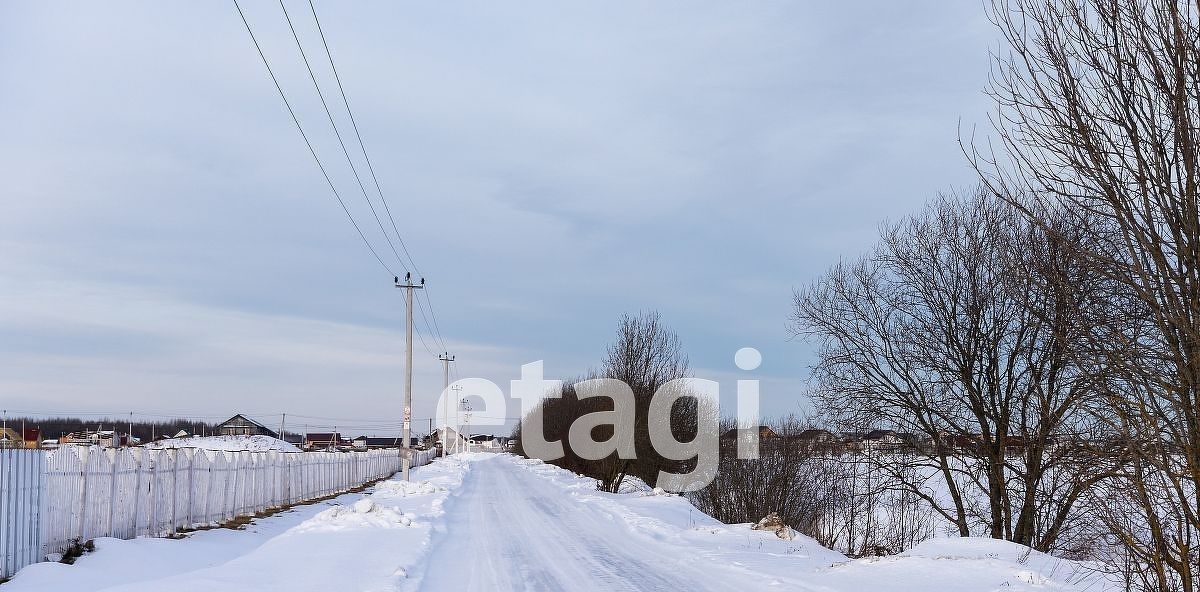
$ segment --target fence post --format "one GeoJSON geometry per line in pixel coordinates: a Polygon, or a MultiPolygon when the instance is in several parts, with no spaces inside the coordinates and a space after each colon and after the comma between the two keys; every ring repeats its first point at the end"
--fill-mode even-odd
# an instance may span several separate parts
{"type": "Polygon", "coordinates": [[[78,528],[75,531],[75,538],[81,538],[83,534],[84,526],[88,517],[88,509],[87,498],[89,491],[89,481],[87,471],[87,462],[91,447],[79,448],[84,453],[79,464],[80,476],[82,483],[82,492],[79,501],[80,507],[78,528]]]}
{"type": "Polygon", "coordinates": [[[119,462],[120,458],[119,454],[114,454],[111,464],[111,470],[110,497],[109,508],[108,525],[107,529],[109,536],[115,536],[116,532],[114,521],[117,503],[117,498],[118,468],[121,463],[119,462]]]}

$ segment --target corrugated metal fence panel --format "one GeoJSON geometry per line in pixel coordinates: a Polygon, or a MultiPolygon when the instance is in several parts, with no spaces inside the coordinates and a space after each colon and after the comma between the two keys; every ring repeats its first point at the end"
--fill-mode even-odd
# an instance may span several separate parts
{"type": "MultiPolygon", "coordinates": [[[[106,536],[129,539],[138,536],[162,536],[187,528],[217,524],[236,517],[338,493],[400,471],[403,456],[397,449],[347,453],[331,452],[302,453],[206,451],[191,449],[106,449],[98,447],[69,446],[52,451],[0,449],[0,576],[10,576],[23,566],[42,560],[49,553],[62,553],[71,543],[106,536]]],[[[436,453],[411,451],[412,467],[431,463],[436,453]]]]}
{"type": "Polygon", "coordinates": [[[0,449],[0,577],[8,577],[25,565],[38,561],[40,557],[41,540],[40,535],[41,481],[45,462],[43,450],[0,449]]]}

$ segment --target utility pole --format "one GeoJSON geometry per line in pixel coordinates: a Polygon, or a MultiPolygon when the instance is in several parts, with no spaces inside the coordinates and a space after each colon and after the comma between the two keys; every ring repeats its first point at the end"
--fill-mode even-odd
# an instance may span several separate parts
{"type": "Polygon", "coordinates": [[[460,385],[455,385],[452,389],[455,393],[455,397],[456,421],[454,429],[455,429],[455,453],[459,452],[460,448],[461,434],[461,428],[459,419],[460,403],[458,400],[458,393],[464,388],[460,385]]]}
{"type": "Polygon", "coordinates": [[[405,481],[409,481],[409,470],[411,461],[409,455],[411,425],[411,407],[413,331],[413,290],[424,288],[424,278],[420,279],[419,284],[413,284],[410,271],[405,277],[405,282],[401,284],[398,277],[394,277],[394,283],[397,288],[405,289],[406,309],[406,355],[404,411],[402,435],[402,444],[405,452],[402,461],[402,476],[405,481]]]}
{"type": "Polygon", "coordinates": [[[448,354],[448,352],[444,352],[438,359],[443,362],[444,386],[442,393],[443,405],[443,435],[442,440],[443,453],[447,452],[447,437],[448,433],[445,427],[449,425],[448,411],[449,366],[450,362],[454,361],[455,357],[448,354]]]}
{"type": "Polygon", "coordinates": [[[466,425],[468,437],[466,441],[467,449],[468,453],[472,452],[472,442],[469,438],[470,426],[472,414],[472,409],[469,401],[465,397],[462,400],[462,405],[465,412],[464,414],[465,418],[464,421],[466,425]]]}
{"type": "Polygon", "coordinates": [[[127,434],[127,442],[129,446],[133,446],[132,440],[133,436],[132,435],[132,427],[134,412],[130,411],[130,417],[127,434]]]}
{"type": "Polygon", "coordinates": [[[279,439],[286,442],[285,432],[286,422],[286,413],[282,413],[281,424],[279,434],[279,439]]]}

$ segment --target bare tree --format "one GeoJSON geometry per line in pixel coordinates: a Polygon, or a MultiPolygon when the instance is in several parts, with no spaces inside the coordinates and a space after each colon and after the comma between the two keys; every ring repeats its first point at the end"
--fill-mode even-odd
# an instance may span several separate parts
{"type": "Polygon", "coordinates": [[[1093,392],[1070,352],[1079,316],[1078,292],[1056,291],[1065,282],[1052,273],[1076,277],[1070,257],[1055,258],[1056,244],[1000,198],[981,188],[966,196],[940,196],[921,214],[884,227],[879,247],[858,262],[839,264],[807,290],[797,293],[792,321],[795,334],[815,338],[820,348],[815,371],[818,403],[832,418],[851,425],[889,424],[899,430],[924,435],[927,440],[904,464],[889,456],[875,466],[909,494],[921,497],[967,537],[978,523],[989,536],[1012,540],[1042,549],[1051,549],[1087,482],[1080,480],[1051,480],[1052,473],[1065,467],[1052,444],[1071,435],[1085,399],[1093,392]],[[931,472],[941,476],[948,498],[940,500],[921,484],[931,472]],[[1050,521],[1037,519],[1048,508],[1053,508],[1050,521]],[[986,507],[975,507],[975,499],[983,499],[986,507]]]}
{"type": "Polygon", "coordinates": [[[997,58],[990,92],[998,102],[996,125],[1002,153],[972,148],[970,153],[979,170],[1004,194],[1035,193],[1054,201],[1051,207],[1029,213],[1039,223],[1044,212],[1056,208],[1089,212],[1109,222],[1116,232],[1110,248],[1081,250],[1096,272],[1119,284],[1128,304],[1090,334],[1093,365],[1106,379],[1106,399],[1094,416],[1120,444],[1112,449],[1114,482],[1104,483],[1099,500],[1124,500],[1103,515],[1143,589],[1196,591],[1200,557],[1200,316],[1200,3],[1183,0],[994,0],[991,15],[1012,51],[997,58]]]}
{"type": "MultiPolygon", "coordinates": [[[[636,404],[634,434],[636,459],[607,459],[608,469],[604,489],[617,491],[627,474],[632,474],[653,485],[661,471],[680,473],[686,472],[685,463],[664,458],[650,442],[650,401],[661,386],[673,380],[686,377],[688,373],[688,360],[677,335],[664,324],[658,312],[647,312],[636,315],[624,314],[618,322],[616,341],[608,347],[602,370],[604,377],[620,380],[632,389],[636,404]]],[[[678,440],[687,440],[695,435],[696,419],[699,409],[694,399],[681,399],[672,409],[669,428],[678,440]]]]}
{"type": "MultiPolygon", "coordinates": [[[[666,326],[656,311],[635,315],[624,315],[619,319],[615,341],[609,346],[601,369],[582,378],[564,382],[560,396],[544,400],[525,421],[540,421],[547,441],[563,441],[565,456],[552,462],[567,469],[596,478],[600,490],[618,492],[627,476],[632,475],[651,485],[655,484],[660,472],[685,473],[694,465],[694,461],[681,461],[665,458],[650,442],[651,400],[659,388],[671,381],[687,377],[688,361],[677,335],[666,326]],[[615,452],[601,458],[586,458],[569,445],[569,430],[579,419],[590,414],[614,411],[614,401],[605,397],[585,397],[581,391],[587,382],[597,378],[622,380],[632,391],[634,407],[633,444],[636,458],[627,458],[615,452]]],[[[714,409],[703,408],[694,398],[682,398],[672,405],[667,427],[678,441],[687,441],[695,436],[699,413],[717,413],[714,409]]],[[[591,430],[592,439],[602,441],[614,437],[612,425],[598,425],[591,430]]],[[[517,432],[518,452],[523,454],[519,428],[517,432]]]]}

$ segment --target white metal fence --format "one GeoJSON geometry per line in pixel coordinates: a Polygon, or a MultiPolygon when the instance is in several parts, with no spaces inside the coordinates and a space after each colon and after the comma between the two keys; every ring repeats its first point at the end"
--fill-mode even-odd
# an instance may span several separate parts
{"type": "Polygon", "coordinates": [[[40,549],[40,509],[41,480],[45,463],[43,450],[0,449],[0,577],[6,577],[25,565],[39,561],[42,556],[40,549]]]}
{"type": "MultiPolygon", "coordinates": [[[[10,576],[21,567],[67,549],[74,542],[107,536],[121,538],[170,535],[182,529],[211,525],[274,508],[335,494],[400,471],[402,458],[398,449],[357,452],[317,452],[301,453],[212,451],[193,449],[108,448],[72,446],[53,451],[0,450],[0,549],[4,554],[0,576],[10,576]]],[[[430,463],[435,453],[412,451],[412,467],[430,463]]]]}

